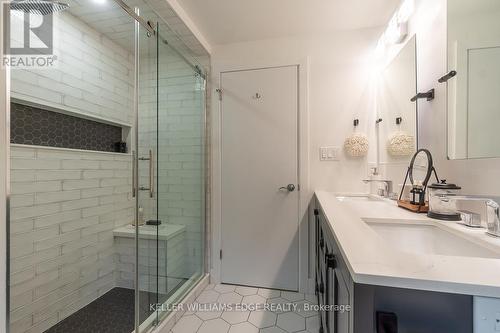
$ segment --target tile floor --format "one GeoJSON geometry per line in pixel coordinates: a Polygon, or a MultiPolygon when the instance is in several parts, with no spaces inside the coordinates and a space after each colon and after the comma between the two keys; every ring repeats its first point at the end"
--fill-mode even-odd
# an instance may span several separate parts
{"type": "MultiPolygon", "coordinates": [[[[82,308],[70,316],[64,319],[43,333],[115,333],[128,333],[134,331],[134,302],[135,293],[133,289],[117,288],[112,289],[86,306],[82,308]]],[[[152,313],[148,304],[161,302],[166,299],[167,295],[159,295],[159,300],[156,293],[141,292],[140,297],[140,317],[141,321],[145,320],[152,313]]]]}
{"type": "Polygon", "coordinates": [[[172,329],[170,333],[296,333],[319,333],[319,316],[317,312],[308,310],[307,306],[317,304],[316,295],[306,295],[299,293],[267,289],[228,285],[208,285],[196,300],[197,312],[192,309],[186,312],[172,329]],[[236,310],[236,304],[247,305],[252,307],[259,306],[253,311],[242,309],[236,310]],[[232,310],[212,309],[214,305],[219,306],[232,305],[232,310]]]}

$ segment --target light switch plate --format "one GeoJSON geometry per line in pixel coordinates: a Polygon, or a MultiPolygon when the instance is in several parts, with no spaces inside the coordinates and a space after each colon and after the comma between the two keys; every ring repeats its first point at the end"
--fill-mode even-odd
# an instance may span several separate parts
{"type": "Polygon", "coordinates": [[[320,161],[339,161],[340,149],[339,147],[329,146],[323,146],[325,147],[320,147],[320,161]]]}

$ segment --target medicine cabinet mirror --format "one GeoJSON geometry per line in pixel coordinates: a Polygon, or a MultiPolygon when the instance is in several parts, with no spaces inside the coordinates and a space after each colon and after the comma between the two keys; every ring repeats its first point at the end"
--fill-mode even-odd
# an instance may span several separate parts
{"type": "Polygon", "coordinates": [[[447,14],[448,18],[448,39],[447,43],[448,71],[456,71],[456,75],[447,81],[448,103],[448,159],[470,159],[500,157],[500,142],[498,135],[500,128],[500,0],[456,0],[448,2],[447,14]]]}

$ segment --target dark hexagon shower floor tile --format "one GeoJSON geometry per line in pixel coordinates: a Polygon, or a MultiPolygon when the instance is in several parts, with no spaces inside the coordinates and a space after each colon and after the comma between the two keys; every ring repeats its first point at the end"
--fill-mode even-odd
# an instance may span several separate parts
{"type": "MultiPolygon", "coordinates": [[[[123,288],[114,288],[105,294],[49,329],[44,333],[131,333],[134,329],[134,290],[123,288]]],[[[155,294],[141,291],[140,298],[140,317],[141,323],[152,313],[149,308],[149,304],[163,303],[166,299],[166,295],[159,295],[158,301],[155,294]]]]}

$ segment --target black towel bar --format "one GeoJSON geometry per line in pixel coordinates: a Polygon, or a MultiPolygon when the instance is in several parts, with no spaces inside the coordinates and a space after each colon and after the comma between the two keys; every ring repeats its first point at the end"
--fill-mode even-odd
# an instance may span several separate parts
{"type": "Polygon", "coordinates": [[[442,83],[447,82],[447,81],[457,75],[457,72],[454,70],[451,71],[437,80],[439,81],[437,82],[442,83]]]}
{"type": "Polygon", "coordinates": [[[423,93],[419,93],[413,97],[412,97],[410,101],[413,102],[414,102],[418,99],[426,98],[427,101],[430,101],[434,99],[435,97],[435,89],[432,89],[427,92],[423,93]]]}

